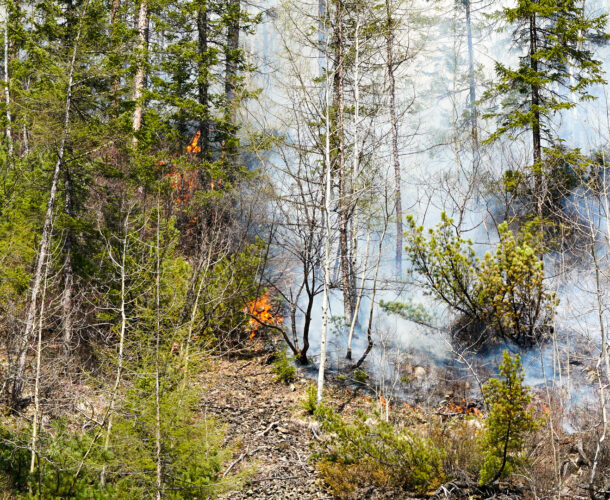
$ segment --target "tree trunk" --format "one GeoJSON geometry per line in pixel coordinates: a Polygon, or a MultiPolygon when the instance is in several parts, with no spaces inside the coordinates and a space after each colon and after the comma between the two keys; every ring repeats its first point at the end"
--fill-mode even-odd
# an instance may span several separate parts
{"type": "MultiPolygon", "coordinates": [[[[144,105],[143,100],[143,91],[145,87],[146,73],[146,65],[147,57],[146,52],[148,48],[149,31],[148,8],[148,0],[140,0],[137,21],[138,40],[137,49],[137,67],[134,82],[134,89],[133,98],[135,102],[135,107],[132,120],[133,131],[137,133],[141,129],[144,105]]],[[[134,135],[133,143],[137,143],[137,137],[134,135]]]]}
{"type": "Polygon", "coordinates": [[[401,180],[400,162],[398,151],[398,122],[396,110],[396,92],[393,56],[394,40],[392,12],[390,0],[386,0],[385,4],[386,8],[386,47],[387,69],[389,84],[390,113],[392,136],[392,157],[394,169],[395,192],[394,193],[396,224],[396,247],[395,262],[398,275],[400,277],[402,273],[403,226],[402,219],[401,180]]]}
{"type": "Polygon", "coordinates": [[[111,14],[111,24],[115,24],[117,20],[119,11],[121,6],[121,1],[119,0],[114,0],[112,1],[111,14]]]}
{"type": "Polygon", "coordinates": [[[6,112],[6,137],[8,148],[9,162],[12,161],[14,150],[12,131],[12,119],[10,107],[10,88],[9,84],[10,80],[9,67],[9,38],[8,34],[9,24],[9,8],[8,1],[5,5],[4,31],[4,77],[5,83],[4,88],[6,112]]]}
{"type": "MultiPolygon", "coordinates": [[[[534,178],[534,187],[537,209],[537,216],[542,219],[543,215],[544,194],[544,182],[542,170],[542,151],[539,106],[540,108],[540,88],[536,85],[532,85],[531,94],[531,104],[533,116],[532,129],[533,160],[534,178]]],[[[537,36],[536,17],[533,13],[530,17],[529,27],[530,45],[530,67],[534,72],[538,72],[538,63],[534,56],[537,51],[537,36]]]]}
{"type": "MultiPolygon", "coordinates": [[[[196,274],[195,281],[195,285],[199,279],[199,282],[193,303],[190,309],[191,311],[188,328],[187,336],[184,353],[184,387],[186,387],[188,380],[188,374],[190,354],[190,346],[199,304],[199,302],[204,285],[207,284],[206,280],[211,264],[212,259],[213,245],[210,245],[208,251],[206,259],[205,266],[202,265],[200,269],[196,274]]],[[[203,258],[204,245],[202,240],[201,250],[200,250],[203,258]]]]}
{"type": "MultiPolygon", "coordinates": [[[[64,351],[69,353],[72,340],[72,335],[73,325],[72,321],[73,309],[73,263],[72,250],[73,236],[71,226],[67,231],[64,247],[64,289],[62,299],[62,313],[63,335],[64,351]]],[[[71,174],[68,167],[65,171],[65,213],[71,219],[73,216],[73,204],[72,202],[73,190],[71,174]]]]}
{"type": "Polygon", "coordinates": [[[201,154],[202,158],[207,159],[209,155],[209,136],[210,132],[209,115],[209,94],[208,61],[207,62],[209,24],[207,9],[207,5],[198,10],[197,26],[198,30],[199,66],[198,77],[198,100],[203,109],[203,115],[200,119],[200,140],[201,154]]]}
{"type": "MultiPolygon", "coordinates": [[[[127,296],[126,287],[126,258],[128,250],[129,220],[129,212],[125,217],[123,228],[123,236],[121,258],[119,266],[120,271],[121,295],[120,313],[121,317],[121,322],[119,338],[119,347],[115,380],[107,412],[108,418],[104,446],[104,452],[109,450],[112,429],[114,406],[122,375],[124,355],[124,347],[127,322],[126,307],[126,300],[127,296]]],[[[100,476],[100,482],[102,489],[106,484],[106,465],[104,464],[100,476]]],[[[115,265],[118,264],[115,260],[115,265]]]]}
{"type": "Polygon", "coordinates": [[[346,357],[347,361],[352,359],[352,342],[359,312],[360,306],[364,291],[369,256],[370,228],[367,234],[366,248],[360,286],[353,316],[348,336],[346,357]]]}
{"type": "Polygon", "coordinates": [[[239,44],[241,4],[240,0],[230,0],[228,8],[229,18],[227,29],[227,44],[225,66],[225,91],[230,123],[235,125],[235,102],[235,85],[237,74],[237,67],[239,44]]]}
{"type": "Polygon", "coordinates": [[[372,337],[372,326],[373,322],[377,282],[382,252],[382,248],[387,228],[387,223],[380,238],[378,249],[378,252],[373,281],[373,287],[367,329],[367,347],[357,362],[354,366],[354,369],[359,368],[365,360],[374,345],[372,337]]]}
{"type": "Polygon", "coordinates": [[[37,455],[38,436],[40,417],[40,380],[41,370],[42,348],[42,333],[44,317],[44,306],[47,287],[48,265],[48,260],[44,266],[44,279],[38,325],[38,333],[36,359],[35,385],[34,390],[34,414],[32,424],[31,453],[30,468],[30,474],[34,475],[37,455]]]}
{"type": "MultiPolygon", "coordinates": [[[[360,14],[359,5],[356,3],[356,24],[354,32],[354,75],[353,79],[354,83],[354,108],[353,133],[354,137],[353,144],[353,163],[351,175],[351,190],[353,207],[351,221],[351,258],[350,265],[352,281],[352,289],[356,294],[355,273],[357,266],[358,238],[359,228],[359,212],[355,197],[355,193],[358,188],[358,181],[360,170],[359,134],[360,118],[360,55],[360,14]]],[[[354,315],[357,323],[357,310],[354,315]]]]}
{"type": "Polygon", "coordinates": [[[156,234],[155,257],[155,292],[156,320],[155,343],[155,422],[156,476],[156,499],[160,500],[162,496],[162,466],[161,443],[160,385],[160,286],[160,205],[159,200],[160,192],[157,193],[157,221],[156,234]]]}
{"type": "Polygon", "coordinates": [[[338,195],[339,225],[339,245],[344,307],[345,323],[350,324],[352,320],[354,303],[353,296],[353,286],[354,282],[351,269],[349,245],[349,206],[351,202],[351,197],[349,191],[345,160],[344,107],[344,50],[343,27],[343,0],[336,0],[335,45],[336,66],[334,77],[334,103],[337,109],[334,124],[336,135],[336,153],[339,191],[338,195]]]}
{"type": "Polygon", "coordinates": [[[471,20],[471,0],[464,0],[465,11],[466,15],[467,39],[469,71],[469,102],[471,126],[472,130],[472,135],[475,147],[475,153],[478,153],[478,129],[477,118],[476,95],[473,42],[471,20]]]}
{"type": "MultiPolygon", "coordinates": [[[[120,79],[120,76],[118,74],[113,78],[112,89],[112,96],[113,94],[112,102],[114,107],[117,107],[119,103],[120,79]]],[[[111,8],[111,27],[114,29],[118,20],[118,15],[121,5],[121,0],[113,0],[111,8]]]]}
{"type": "Polygon", "coordinates": [[[307,290],[308,303],[305,312],[303,332],[302,339],[303,343],[302,347],[299,351],[297,357],[297,361],[302,365],[308,365],[309,361],[307,355],[308,350],[310,345],[309,342],[309,333],[311,324],[313,307],[315,295],[307,290]]]}
{"type": "Polygon", "coordinates": [[[330,247],[331,231],[330,214],[331,206],[332,180],[330,150],[330,128],[331,124],[330,111],[330,90],[327,83],[325,90],[325,124],[326,126],[324,155],[325,175],[325,192],[324,207],[325,229],[324,275],[323,301],[322,312],[322,321],[320,345],[320,356],[317,385],[317,404],[321,404],[323,396],[327,342],[328,319],[329,307],[331,251],[330,247]]]}

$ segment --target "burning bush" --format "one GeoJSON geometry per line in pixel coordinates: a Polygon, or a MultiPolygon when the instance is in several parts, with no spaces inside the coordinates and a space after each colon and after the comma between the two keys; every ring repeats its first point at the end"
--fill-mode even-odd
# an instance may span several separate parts
{"type": "Polygon", "coordinates": [[[244,311],[249,316],[248,327],[250,331],[250,338],[255,337],[258,332],[263,328],[268,327],[278,327],[283,323],[284,319],[278,312],[276,307],[274,308],[270,299],[269,292],[266,292],[256,299],[248,303],[244,311]]]}
{"type": "Polygon", "coordinates": [[[425,238],[423,228],[416,225],[412,217],[408,218],[409,227],[406,249],[413,264],[413,270],[423,277],[423,285],[429,293],[450,306],[461,315],[453,330],[454,336],[469,343],[484,344],[495,338],[509,339],[521,346],[530,346],[543,339],[550,333],[557,300],[554,293],[547,291],[544,281],[543,263],[538,256],[541,252],[541,244],[527,224],[517,237],[508,228],[507,223],[502,223],[498,228],[500,240],[494,253],[489,252],[481,259],[476,256],[472,241],[460,237],[453,228],[451,219],[443,213],[441,222],[425,238]]]}

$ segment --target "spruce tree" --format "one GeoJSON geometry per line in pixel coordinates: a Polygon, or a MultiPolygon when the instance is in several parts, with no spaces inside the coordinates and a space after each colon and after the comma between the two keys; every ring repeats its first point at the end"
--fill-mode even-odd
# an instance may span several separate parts
{"type": "Polygon", "coordinates": [[[533,153],[531,169],[534,176],[534,194],[537,200],[537,215],[541,216],[546,193],[543,170],[543,153],[545,144],[555,150],[554,144],[562,141],[554,136],[550,120],[559,112],[573,108],[576,104],[575,99],[581,100],[594,99],[589,90],[592,85],[604,83],[602,67],[602,62],[596,59],[591,48],[592,41],[606,40],[607,35],[603,32],[607,16],[587,17],[583,3],[573,0],[518,0],[516,5],[504,8],[494,14],[507,28],[512,29],[512,47],[520,54],[517,66],[510,66],[500,61],[496,63],[497,80],[485,94],[483,99],[500,99],[499,106],[486,113],[485,118],[496,117],[499,125],[487,140],[492,141],[506,134],[513,137],[527,131],[531,134],[533,153]]]}

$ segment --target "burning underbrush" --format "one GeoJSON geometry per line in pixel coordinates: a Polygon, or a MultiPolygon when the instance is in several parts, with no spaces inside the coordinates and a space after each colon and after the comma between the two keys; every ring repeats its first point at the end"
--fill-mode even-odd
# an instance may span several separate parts
{"type": "Polygon", "coordinates": [[[280,313],[280,307],[277,302],[272,300],[268,291],[266,292],[254,300],[249,302],[244,309],[244,313],[249,317],[247,328],[250,333],[248,338],[252,339],[261,333],[265,329],[279,330],[284,321],[283,317],[280,313]]]}

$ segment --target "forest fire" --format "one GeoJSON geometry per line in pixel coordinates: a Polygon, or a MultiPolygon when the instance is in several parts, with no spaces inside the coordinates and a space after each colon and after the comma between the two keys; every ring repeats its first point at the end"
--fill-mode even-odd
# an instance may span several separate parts
{"type": "Polygon", "coordinates": [[[201,136],[201,132],[199,131],[198,131],[193,138],[189,144],[186,149],[187,153],[191,153],[195,154],[201,152],[201,148],[198,144],[199,140],[201,136]]]}
{"type": "Polygon", "coordinates": [[[477,408],[474,404],[468,403],[464,400],[462,400],[463,405],[459,405],[455,403],[451,402],[444,406],[440,413],[447,416],[450,415],[472,415],[478,418],[483,418],[483,414],[481,410],[477,408]]]}
{"type": "Polygon", "coordinates": [[[251,333],[249,338],[254,338],[261,328],[268,326],[278,327],[283,323],[284,318],[274,310],[270,300],[269,292],[266,292],[256,299],[248,303],[244,310],[245,313],[250,316],[248,327],[251,333]]]}

